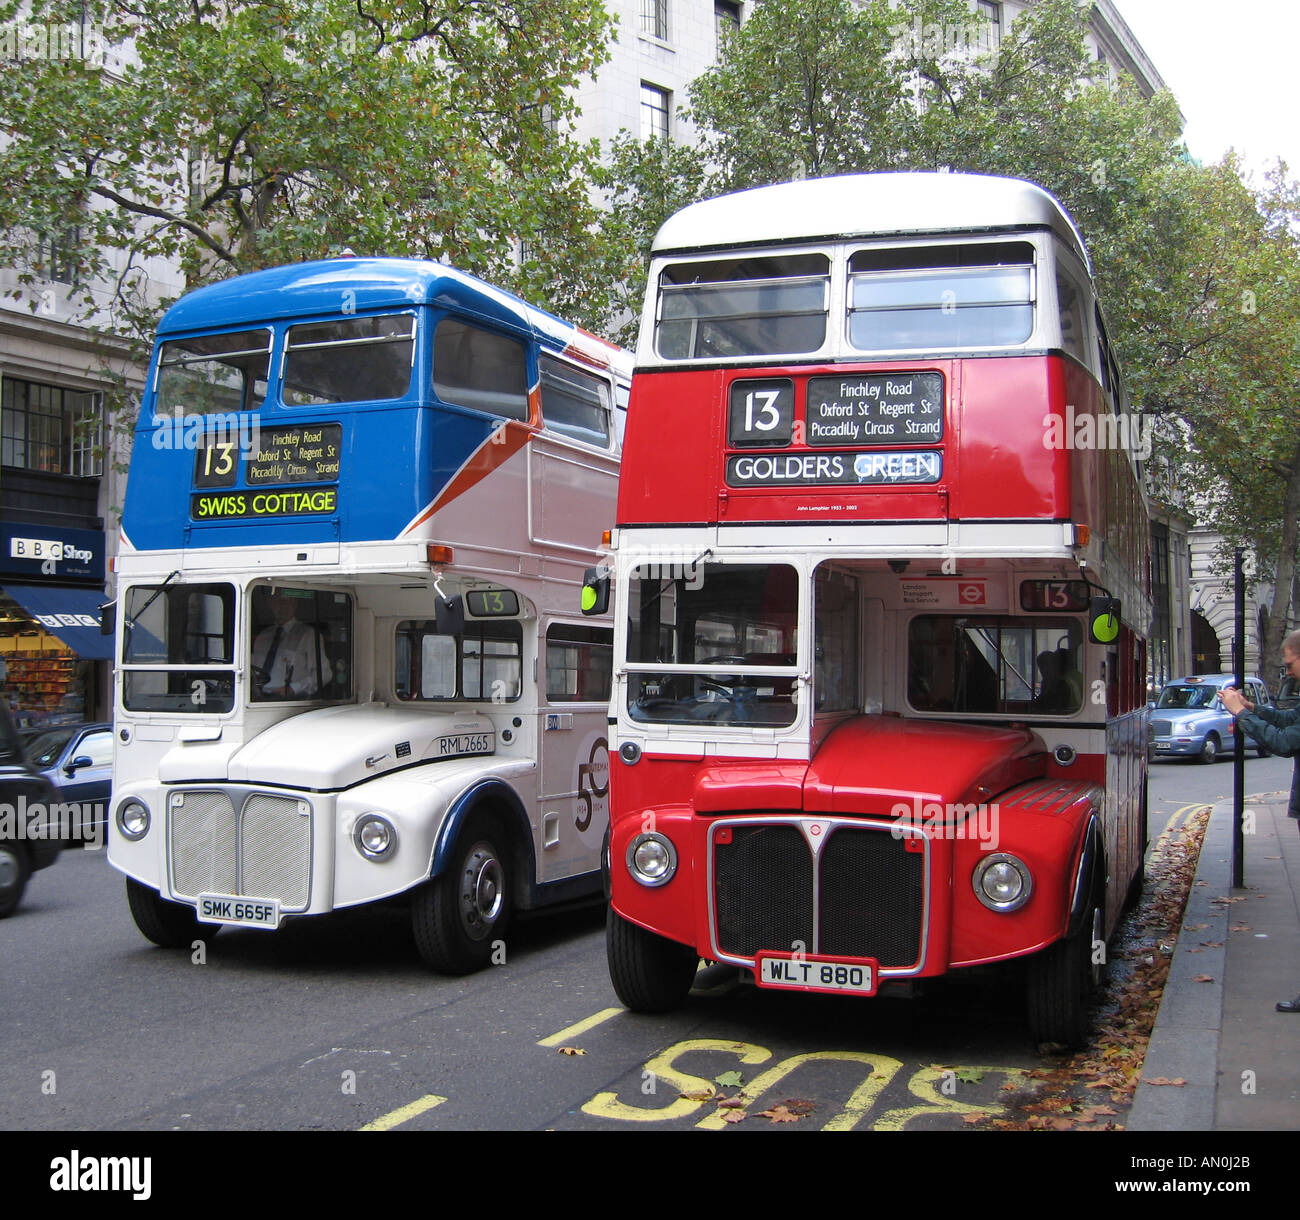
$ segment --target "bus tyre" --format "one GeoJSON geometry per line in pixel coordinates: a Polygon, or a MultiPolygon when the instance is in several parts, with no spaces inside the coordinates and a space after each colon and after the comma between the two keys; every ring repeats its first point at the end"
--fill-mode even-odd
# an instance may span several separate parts
{"type": "Polygon", "coordinates": [[[0,842],[0,918],[7,917],[16,909],[25,889],[30,873],[30,869],[27,857],[22,847],[17,844],[8,842],[0,842]]]}
{"type": "Polygon", "coordinates": [[[601,855],[601,868],[603,885],[604,901],[608,905],[611,899],[612,889],[611,848],[611,828],[607,826],[603,840],[601,855]]]}
{"type": "Polygon", "coordinates": [[[218,925],[200,923],[193,907],[163,899],[157,890],[128,877],[126,881],[128,905],[137,929],[151,942],[163,948],[189,948],[196,939],[210,939],[219,929],[218,925]]]}
{"type": "Polygon", "coordinates": [[[468,974],[490,964],[508,923],[511,904],[511,881],[504,835],[494,818],[478,814],[470,819],[458,839],[451,867],[412,894],[412,917],[415,940],[422,959],[431,967],[446,974],[468,974]]]}
{"type": "Polygon", "coordinates": [[[607,957],[610,977],[618,997],[627,1008],[635,1012],[656,1013],[669,1011],[684,1001],[692,986],[698,964],[698,956],[694,948],[656,935],[624,919],[610,907],[606,931],[607,957]]]}
{"type": "Polygon", "coordinates": [[[1060,1044],[1071,1050],[1084,1046],[1090,1029],[1088,999],[1100,975],[1100,967],[1093,964],[1093,941],[1100,933],[1100,908],[1094,910],[1090,926],[1075,936],[1064,938],[1028,960],[1027,1013],[1030,1032],[1035,1041],[1060,1044]]]}
{"type": "Polygon", "coordinates": [[[1136,907],[1140,901],[1145,882],[1145,858],[1149,843],[1148,817],[1149,813],[1149,777],[1144,775],[1140,807],[1140,844],[1137,864],[1126,892],[1123,907],[1124,911],[1130,911],[1136,907]]]}

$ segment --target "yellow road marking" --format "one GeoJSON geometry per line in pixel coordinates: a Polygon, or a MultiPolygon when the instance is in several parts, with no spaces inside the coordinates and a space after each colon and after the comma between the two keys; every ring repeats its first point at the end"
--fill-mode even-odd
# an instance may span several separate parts
{"type": "Polygon", "coordinates": [[[430,1094],[397,1109],[363,1126],[360,1131],[384,1131],[389,1130],[445,1102],[445,1097],[430,1094]]]}
{"type": "Polygon", "coordinates": [[[1194,812],[1198,812],[1206,807],[1206,802],[1198,802],[1179,807],[1170,814],[1163,828],[1151,845],[1151,854],[1153,859],[1161,855],[1168,840],[1180,824],[1185,824],[1194,812]]]}
{"type": "Polygon", "coordinates": [[[602,1010],[538,1042],[537,1045],[544,1047],[551,1047],[560,1045],[572,1038],[621,1013],[626,1010],[619,1007],[610,1007],[602,1010]]]}

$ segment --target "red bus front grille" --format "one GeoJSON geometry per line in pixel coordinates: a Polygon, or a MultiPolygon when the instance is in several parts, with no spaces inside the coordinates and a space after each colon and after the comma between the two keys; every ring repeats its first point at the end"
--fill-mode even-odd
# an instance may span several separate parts
{"type": "Polygon", "coordinates": [[[797,824],[730,825],[728,842],[714,840],[711,864],[716,948],[730,957],[750,958],[762,950],[876,958],[882,967],[905,968],[916,965],[922,957],[925,901],[925,852],[907,851],[904,839],[895,839],[888,831],[843,823],[833,826],[816,860],[797,824]]]}
{"type": "Polygon", "coordinates": [[[717,844],[713,857],[715,906],[719,947],[733,956],[751,957],[760,949],[813,952],[813,871],[811,854],[798,828],[788,825],[734,827],[729,844],[717,844]]]}

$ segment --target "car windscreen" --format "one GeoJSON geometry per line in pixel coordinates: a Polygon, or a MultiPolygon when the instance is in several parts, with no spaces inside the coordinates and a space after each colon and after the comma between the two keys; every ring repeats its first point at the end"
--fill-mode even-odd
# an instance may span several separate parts
{"type": "Polygon", "coordinates": [[[28,744],[28,757],[32,764],[39,768],[46,768],[55,764],[75,731],[71,729],[54,730],[41,734],[28,744]]]}
{"type": "Polygon", "coordinates": [[[1158,709],[1179,710],[1208,708],[1213,705],[1218,694],[1218,688],[1213,686],[1184,684],[1166,686],[1162,691],[1156,705],[1158,709]]]}

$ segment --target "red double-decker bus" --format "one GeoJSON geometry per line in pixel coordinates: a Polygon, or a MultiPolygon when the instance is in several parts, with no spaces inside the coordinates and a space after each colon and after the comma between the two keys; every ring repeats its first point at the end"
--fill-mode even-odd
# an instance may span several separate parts
{"type": "Polygon", "coordinates": [[[880,174],[788,183],[706,201],[673,216],[656,237],[635,370],[610,568],[592,570],[583,598],[595,610],[613,593],[616,625],[611,727],[610,972],[620,999],[635,1011],[663,1011],[686,998],[700,958],[749,970],[760,987],[874,995],[969,968],[1022,959],[1030,1027],[1037,1039],[1076,1044],[1087,1035],[1087,998],[1125,900],[1140,891],[1145,834],[1145,634],[1150,617],[1146,510],[1134,453],[1145,433],[1129,411],[1078,231],[1056,199],[1029,182],[955,174],[880,174]]]}

